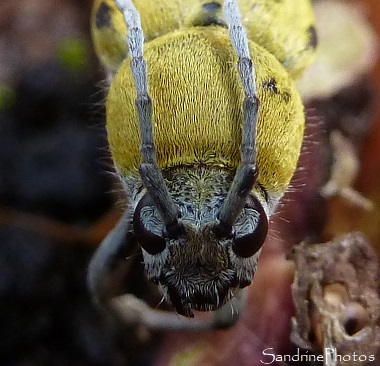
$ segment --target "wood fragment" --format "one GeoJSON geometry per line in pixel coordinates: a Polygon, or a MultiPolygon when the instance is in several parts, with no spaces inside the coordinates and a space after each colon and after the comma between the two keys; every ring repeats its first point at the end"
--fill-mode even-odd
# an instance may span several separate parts
{"type": "Polygon", "coordinates": [[[294,249],[293,258],[295,265],[295,276],[292,288],[296,312],[295,316],[292,320],[292,341],[298,346],[324,355],[325,365],[350,366],[359,363],[359,355],[361,365],[374,365],[373,360],[379,351],[380,345],[380,330],[379,323],[380,309],[379,286],[379,264],[375,251],[361,233],[349,233],[330,242],[322,244],[313,244],[301,243],[294,249]]]}

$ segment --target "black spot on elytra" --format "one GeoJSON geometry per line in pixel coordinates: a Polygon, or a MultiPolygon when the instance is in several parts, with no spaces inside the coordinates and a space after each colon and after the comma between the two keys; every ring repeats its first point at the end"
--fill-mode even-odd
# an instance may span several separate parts
{"type": "Polygon", "coordinates": [[[202,5],[201,12],[199,16],[194,22],[193,26],[207,26],[216,25],[224,27],[226,27],[224,20],[221,17],[219,11],[221,9],[221,5],[219,2],[214,1],[210,2],[209,2],[202,5]]]}
{"type": "Polygon", "coordinates": [[[104,2],[102,2],[99,7],[95,17],[95,24],[97,29],[107,28],[111,26],[111,15],[110,11],[111,11],[110,7],[104,2]]]}
{"type": "Polygon", "coordinates": [[[263,88],[269,91],[274,94],[279,95],[284,102],[287,103],[290,101],[291,95],[287,92],[281,92],[277,87],[277,83],[275,79],[273,78],[268,81],[264,81],[262,84],[263,88]]]}
{"type": "Polygon", "coordinates": [[[268,90],[276,94],[280,93],[279,92],[277,88],[276,80],[272,78],[268,81],[264,81],[262,84],[263,88],[268,90]]]}
{"type": "Polygon", "coordinates": [[[209,12],[215,12],[219,10],[221,6],[222,5],[216,2],[210,2],[208,3],[204,3],[202,7],[204,11],[209,12]]]}
{"type": "Polygon", "coordinates": [[[309,39],[308,46],[314,49],[316,48],[318,43],[318,39],[316,29],[314,26],[310,26],[307,31],[309,39]]]}

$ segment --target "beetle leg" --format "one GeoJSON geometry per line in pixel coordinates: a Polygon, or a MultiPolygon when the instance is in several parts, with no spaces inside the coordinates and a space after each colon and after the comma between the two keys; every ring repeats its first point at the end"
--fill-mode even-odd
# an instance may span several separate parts
{"type": "Polygon", "coordinates": [[[247,287],[237,292],[234,299],[227,303],[219,309],[214,312],[213,317],[213,325],[212,329],[224,329],[228,328],[232,326],[236,323],[244,309],[246,302],[248,292],[247,287]]]}
{"type": "Polygon", "coordinates": [[[126,294],[113,299],[111,302],[111,307],[115,313],[119,315],[124,322],[130,324],[137,324],[142,325],[151,330],[191,331],[207,331],[213,329],[213,323],[192,318],[188,318],[181,316],[176,313],[153,309],[150,307],[143,301],[130,294],[126,294]]]}
{"type": "Polygon", "coordinates": [[[175,313],[152,309],[143,301],[130,294],[122,295],[111,300],[111,308],[125,323],[132,324],[138,324],[146,326],[149,330],[192,331],[207,331],[219,329],[225,329],[235,324],[239,317],[245,305],[247,291],[244,289],[237,294],[233,304],[229,302],[213,313],[211,320],[206,320],[183,317],[175,313]]]}
{"type": "Polygon", "coordinates": [[[105,238],[95,253],[89,265],[87,280],[88,285],[95,302],[101,306],[105,306],[108,300],[121,292],[120,284],[125,275],[121,273],[121,269],[125,270],[126,266],[126,259],[136,252],[137,244],[132,229],[132,224],[133,214],[131,210],[127,208],[116,226],[105,238]]]}

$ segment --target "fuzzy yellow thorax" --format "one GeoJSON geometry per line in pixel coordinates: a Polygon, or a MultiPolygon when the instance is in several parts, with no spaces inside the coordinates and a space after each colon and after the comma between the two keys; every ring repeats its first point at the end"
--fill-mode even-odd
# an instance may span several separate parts
{"type": "MultiPolygon", "coordinates": [[[[240,161],[243,92],[236,67],[237,60],[228,37],[227,30],[221,27],[198,27],[181,30],[158,38],[145,45],[144,56],[147,62],[149,92],[153,101],[153,122],[158,164],[163,169],[179,166],[202,165],[212,167],[223,167],[235,169],[240,161]]],[[[288,73],[274,56],[254,42],[249,42],[251,56],[256,69],[256,80],[260,104],[257,143],[258,153],[259,181],[270,193],[281,195],[288,185],[296,166],[302,142],[304,125],[303,106],[294,84],[288,73]]],[[[134,102],[136,95],[128,59],[123,62],[111,85],[107,101],[107,129],[111,152],[118,171],[124,175],[136,170],[141,162],[139,149],[140,139],[138,119],[134,102]]]]}

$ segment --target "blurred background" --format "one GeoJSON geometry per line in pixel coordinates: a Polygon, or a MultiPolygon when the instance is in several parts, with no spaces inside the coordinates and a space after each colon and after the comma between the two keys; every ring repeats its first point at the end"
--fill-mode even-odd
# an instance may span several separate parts
{"type": "Polygon", "coordinates": [[[104,236],[114,226],[119,214],[113,194],[115,187],[111,177],[112,165],[109,159],[105,130],[104,89],[104,76],[92,49],[89,26],[92,1],[64,0],[6,0],[0,2],[0,338],[0,365],[107,365],[146,364],[143,360],[144,356],[133,350],[137,360],[129,354],[134,345],[125,333],[119,333],[115,326],[108,326],[91,301],[86,286],[86,270],[91,255],[104,236]]]}
{"type": "MultiPolygon", "coordinates": [[[[121,214],[117,204],[120,189],[111,174],[112,166],[108,152],[105,129],[105,76],[92,50],[89,28],[91,0],[0,0],[0,364],[8,366],[74,365],[254,365],[260,350],[268,344],[283,352],[290,352],[290,318],[294,312],[290,292],[293,268],[283,257],[293,245],[308,237],[324,241],[346,232],[361,230],[380,252],[380,65],[374,58],[363,71],[355,69],[349,83],[322,97],[310,97],[306,108],[312,122],[305,144],[309,153],[303,155],[299,166],[308,167],[296,175],[293,189],[286,197],[272,225],[272,234],[266,245],[257,279],[251,287],[249,311],[233,330],[206,335],[182,334],[153,334],[142,328],[128,329],[98,312],[93,306],[86,287],[86,268],[93,252],[121,214]],[[352,143],[361,165],[352,186],[372,203],[373,209],[359,207],[339,197],[326,200],[320,197],[319,190],[329,177],[333,156],[328,133],[338,128],[352,143]],[[339,125],[337,115],[355,121],[357,128],[348,129],[339,125]]],[[[380,35],[380,2],[376,0],[356,0],[347,3],[357,6],[376,32],[380,35]]],[[[141,268],[137,266],[130,284],[139,286],[141,268]]]]}

